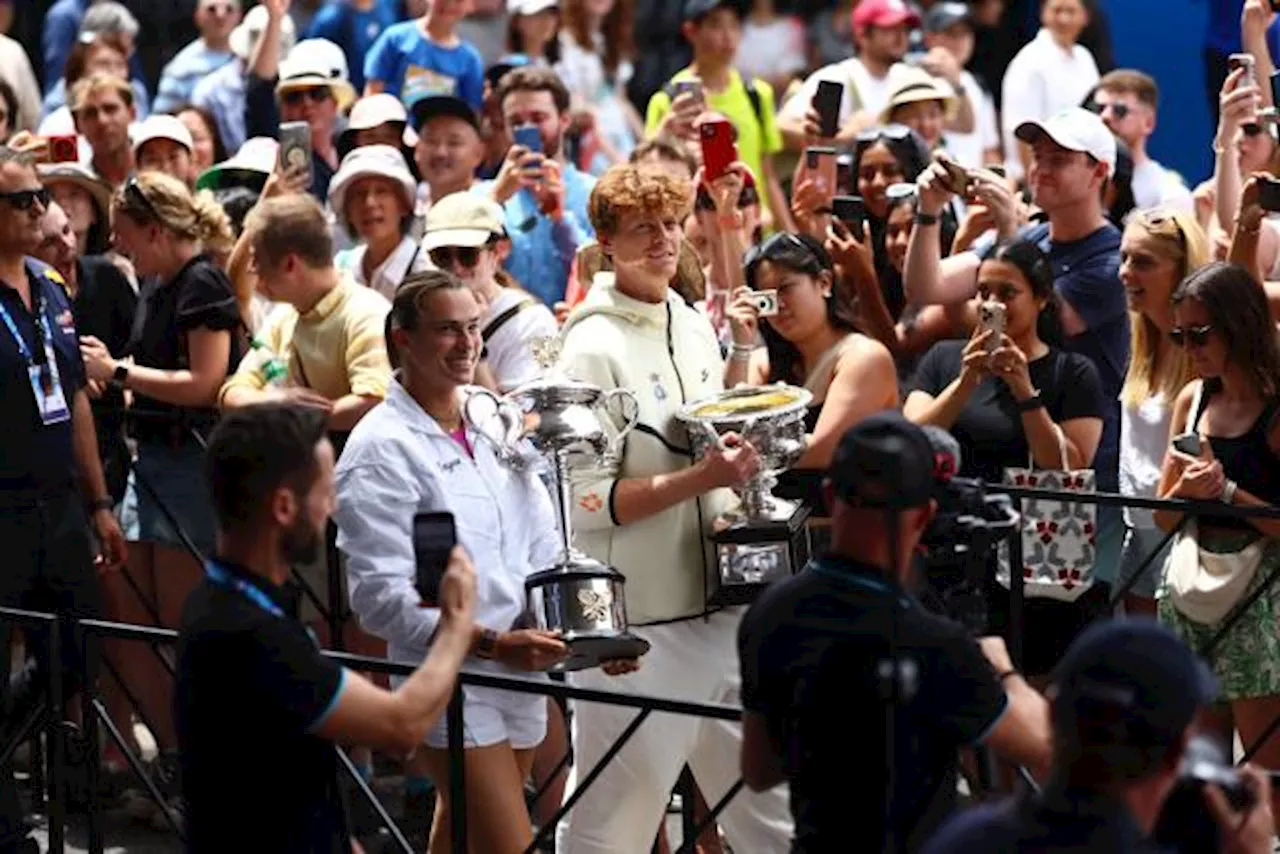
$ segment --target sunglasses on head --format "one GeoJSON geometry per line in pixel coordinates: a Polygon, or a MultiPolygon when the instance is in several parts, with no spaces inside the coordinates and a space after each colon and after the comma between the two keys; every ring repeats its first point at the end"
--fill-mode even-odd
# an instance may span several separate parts
{"type": "Polygon", "coordinates": [[[1163,227],[1167,230],[1171,228],[1173,234],[1161,234],[1176,239],[1183,251],[1187,250],[1186,236],[1180,224],[1171,211],[1159,209],[1144,212],[1140,214],[1145,224],[1150,229],[1158,229],[1163,227]]]}
{"type": "Polygon", "coordinates": [[[332,97],[331,90],[323,85],[304,89],[292,89],[281,94],[282,103],[289,106],[300,106],[306,99],[316,104],[323,103],[332,97]]]}
{"type": "Polygon", "coordinates": [[[1170,338],[1174,345],[1181,348],[1189,347],[1198,348],[1206,346],[1213,330],[1211,324],[1195,327],[1174,327],[1169,331],[1170,338]]]}
{"type": "Polygon", "coordinates": [[[909,138],[913,131],[907,126],[899,124],[891,124],[871,129],[859,133],[856,138],[856,143],[860,145],[868,144],[884,140],[900,141],[909,138]]]}
{"type": "Polygon", "coordinates": [[[477,265],[482,247],[445,247],[431,249],[428,254],[431,261],[438,269],[449,270],[454,266],[455,262],[460,266],[467,269],[472,269],[477,265]]]}
{"type": "Polygon", "coordinates": [[[38,202],[42,208],[47,209],[51,201],[50,192],[42,187],[38,189],[14,191],[0,193],[0,199],[17,211],[24,212],[29,210],[38,202]]]}
{"type": "Polygon", "coordinates": [[[142,210],[151,220],[159,221],[161,218],[158,212],[143,190],[136,177],[130,177],[124,187],[124,196],[126,201],[131,207],[142,210]]]}
{"type": "Polygon", "coordinates": [[[790,232],[776,232],[762,242],[750,247],[744,255],[743,260],[744,267],[748,268],[764,260],[772,260],[780,250],[798,250],[817,260],[811,247],[790,232]]]}

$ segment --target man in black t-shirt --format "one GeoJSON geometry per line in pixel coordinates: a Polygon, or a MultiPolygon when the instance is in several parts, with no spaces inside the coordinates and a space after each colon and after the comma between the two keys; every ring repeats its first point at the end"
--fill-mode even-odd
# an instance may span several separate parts
{"type": "Polygon", "coordinates": [[[206,581],[187,599],[178,646],[177,718],[189,852],[269,851],[281,854],[350,854],[352,847],[339,792],[335,742],[383,748],[403,755],[415,749],[445,709],[459,668],[473,642],[474,573],[462,550],[455,550],[440,588],[441,623],[424,664],[394,692],[387,692],[323,656],[305,629],[289,611],[289,598],[280,590],[293,564],[312,561],[323,544],[323,529],[333,503],[333,450],[326,436],[327,420],[321,409],[263,403],[228,414],[210,439],[206,470],[219,521],[218,555],[206,564],[206,581]]]}
{"type": "Polygon", "coordinates": [[[866,417],[842,437],[825,484],[832,509],[832,543],[829,553],[793,577],[773,586],[755,602],[742,624],[739,637],[744,714],[743,779],[754,791],[789,781],[796,832],[792,853],[915,851],[951,810],[955,793],[957,753],[961,746],[982,743],[1004,758],[1040,769],[1047,765],[1050,747],[1047,704],[1013,669],[998,637],[976,642],[958,624],[926,612],[905,589],[912,554],[934,513],[934,450],[926,433],[894,411],[866,417]],[[893,729],[891,767],[886,737],[891,712],[893,729]]]}

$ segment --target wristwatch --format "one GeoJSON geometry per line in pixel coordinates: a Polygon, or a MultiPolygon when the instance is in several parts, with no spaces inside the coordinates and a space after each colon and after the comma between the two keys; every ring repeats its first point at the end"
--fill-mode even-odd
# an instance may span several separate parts
{"type": "Polygon", "coordinates": [[[1020,412],[1024,413],[1033,411],[1044,407],[1045,403],[1039,390],[1035,390],[1032,395],[1025,399],[1017,402],[1017,407],[1020,412]]]}
{"type": "Polygon", "coordinates": [[[129,370],[126,364],[121,363],[117,365],[113,372],[111,379],[109,383],[112,388],[123,390],[126,386],[129,370]]]}
{"type": "Polygon", "coordinates": [[[477,643],[475,653],[478,658],[485,659],[493,659],[496,654],[496,648],[498,636],[497,632],[490,629],[482,629],[480,637],[477,643]]]}
{"type": "Polygon", "coordinates": [[[936,225],[939,221],[939,216],[918,211],[914,215],[915,224],[927,226],[936,225]]]}

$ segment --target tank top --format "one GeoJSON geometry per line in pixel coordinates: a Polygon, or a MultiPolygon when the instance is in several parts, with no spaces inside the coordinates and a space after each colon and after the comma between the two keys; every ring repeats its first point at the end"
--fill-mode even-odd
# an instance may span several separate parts
{"type": "MultiPolygon", "coordinates": [[[[1247,431],[1239,437],[1222,437],[1205,434],[1211,443],[1214,455],[1221,463],[1226,477],[1235,481],[1239,488],[1259,499],[1273,504],[1280,503],[1280,459],[1271,448],[1268,439],[1269,428],[1280,406],[1280,397],[1275,397],[1266,403],[1262,412],[1247,431]]],[[[1207,379],[1188,430],[1194,433],[1211,398],[1222,389],[1219,383],[1207,379]]],[[[1247,529],[1252,530],[1252,526],[1244,519],[1206,515],[1199,521],[1218,527],[1247,529]]]]}
{"type": "MultiPolygon", "coordinates": [[[[1168,446],[1172,407],[1163,392],[1156,392],[1135,405],[1122,401],[1119,476],[1120,493],[1127,496],[1155,498],[1164,458],[1168,446]]],[[[1125,523],[1132,528],[1155,528],[1153,512],[1147,509],[1125,507],[1124,512],[1125,523]]]]}

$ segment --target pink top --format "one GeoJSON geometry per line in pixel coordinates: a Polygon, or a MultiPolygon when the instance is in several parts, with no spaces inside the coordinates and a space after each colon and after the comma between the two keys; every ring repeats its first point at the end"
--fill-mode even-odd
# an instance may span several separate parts
{"type": "Polygon", "coordinates": [[[448,431],[448,435],[462,447],[470,457],[474,458],[474,454],[473,449],[466,435],[465,426],[461,426],[454,430],[448,431]]]}

